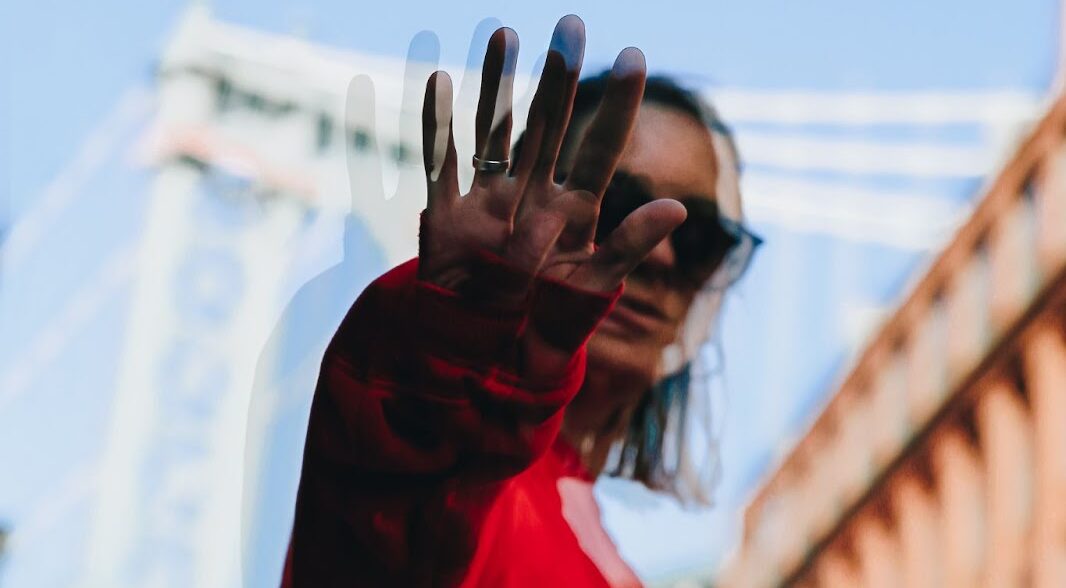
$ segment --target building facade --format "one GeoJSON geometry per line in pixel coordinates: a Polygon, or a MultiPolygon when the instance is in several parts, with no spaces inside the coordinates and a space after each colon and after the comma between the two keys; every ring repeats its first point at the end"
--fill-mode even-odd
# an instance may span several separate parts
{"type": "Polygon", "coordinates": [[[1057,100],[990,184],[973,213],[906,298],[866,346],[821,414],[756,494],[746,511],[743,538],[720,578],[721,586],[1023,586],[1066,587],[1066,356],[1066,96],[1057,100]]]}

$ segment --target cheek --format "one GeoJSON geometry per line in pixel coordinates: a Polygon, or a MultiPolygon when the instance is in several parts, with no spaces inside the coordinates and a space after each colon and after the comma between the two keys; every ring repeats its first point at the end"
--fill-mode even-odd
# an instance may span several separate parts
{"type": "Polygon", "coordinates": [[[639,337],[622,336],[607,330],[597,330],[589,341],[588,350],[590,364],[597,364],[620,373],[624,373],[636,378],[653,378],[657,371],[665,348],[678,339],[681,322],[673,322],[668,324],[664,323],[661,327],[650,333],[639,337]]]}
{"type": "Polygon", "coordinates": [[[696,291],[687,292],[671,291],[664,296],[664,305],[671,317],[678,317],[674,326],[675,332],[680,329],[684,322],[695,298],[696,291]]]}
{"type": "Polygon", "coordinates": [[[588,343],[588,358],[590,369],[605,369],[633,380],[650,383],[657,372],[663,346],[656,341],[645,339],[636,340],[628,339],[621,339],[610,334],[597,331],[588,343]]]}
{"type": "Polygon", "coordinates": [[[668,345],[672,343],[677,339],[684,320],[678,320],[667,324],[663,324],[662,328],[648,338],[649,340],[658,346],[660,351],[668,345]]]}
{"type": "Polygon", "coordinates": [[[653,299],[657,301],[660,309],[671,319],[664,323],[653,334],[649,335],[649,339],[665,346],[673,342],[676,338],[685,321],[686,316],[695,298],[696,291],[683,291],[670,287],[649,284],[638,279],[628,281],[625,288],[633,290],[643,298],[653,299]]]}

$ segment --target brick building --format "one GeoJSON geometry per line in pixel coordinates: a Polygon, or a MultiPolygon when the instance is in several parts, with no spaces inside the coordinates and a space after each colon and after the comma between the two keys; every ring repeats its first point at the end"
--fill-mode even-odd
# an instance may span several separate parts
{"type": "Polygon", "coordinates": [[[743,539],[718,580],[725,586],[1066,586],[1066,357],[1066,99],[1058,98],[988,187],[978,206],[896,311],[873,336],[814,423],[758,491],[745,513],[743,539]]]}

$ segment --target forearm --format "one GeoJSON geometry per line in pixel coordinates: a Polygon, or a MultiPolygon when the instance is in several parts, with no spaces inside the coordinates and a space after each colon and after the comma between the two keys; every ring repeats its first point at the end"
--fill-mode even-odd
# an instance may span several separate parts
{"type": "MultiPolygon", "coordinates": [[[[310,420],[290,558],[295,585],[373,585],[418,584],[422,573],[437,578],[459,575],[473,553],[480,526],[502,482],[530,465],[551,445],[559,431],[563,409],[580,387],[584,374],[584,332],[568,332],[562,327],[531,345],[519,344],[531,323],[552,318],[549,307],[563,302],[554,288],[538,288],[523,307],[505,310],[484,303],[470,304],[469,297],[418,281],[412,261],[378,279],[352,308],[324,356],[310,420]]],[[[568,324],[588,332],[614,301],[614,295],[579,295],[568,302],[584,301],[583,312],[593,317],[568,324]]]]}

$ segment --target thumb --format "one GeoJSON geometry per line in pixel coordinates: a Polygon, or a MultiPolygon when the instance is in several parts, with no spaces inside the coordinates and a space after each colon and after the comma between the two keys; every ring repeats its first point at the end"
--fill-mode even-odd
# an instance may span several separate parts
{"type": "Polygon", "coordinates": [[[683,205],[675,200],[659,199],[644,205],[628,215],[600,246],[588,261],[577,268],[567,280],[576,287],[597,291],[608,291],[613,289],[664,239],[685,220],[687,214],[683,205]]]}

